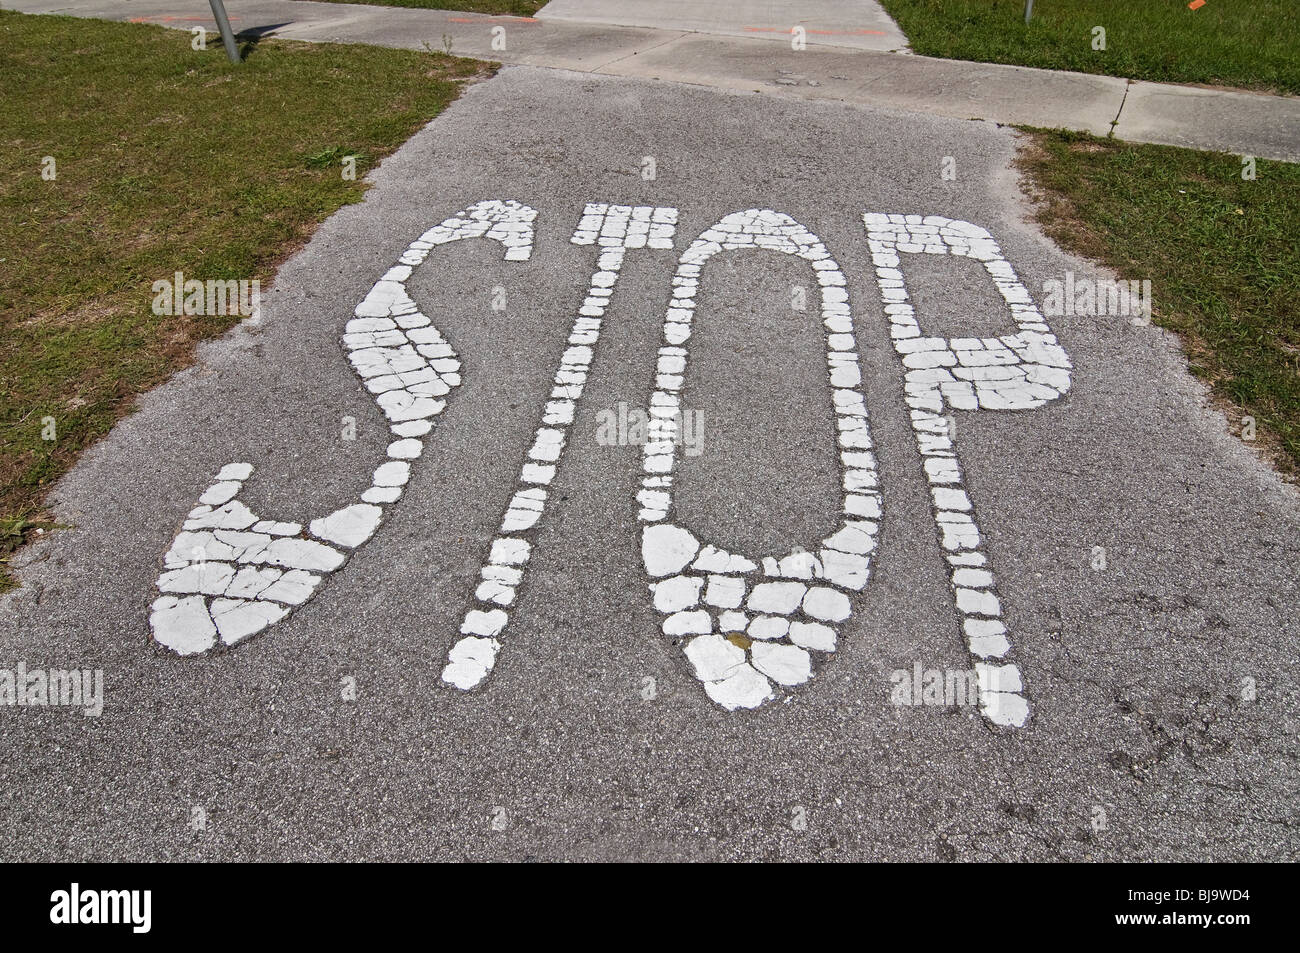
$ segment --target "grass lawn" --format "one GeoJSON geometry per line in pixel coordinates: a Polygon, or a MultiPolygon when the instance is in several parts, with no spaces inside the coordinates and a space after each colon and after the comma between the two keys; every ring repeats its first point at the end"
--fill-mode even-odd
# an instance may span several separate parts
{"type": "Polygon", "coordinates": [[[1033,131],[1034,145],[1022,153],[1021,166],[1042,193],[1039,221],[1059,245],[1109,265],[1123,277],[1152,279],[1154,322],[1180,334],[1193,372],[1207,381],[1224,406],[1232,431],[1243,435],[1242,416],[1257,420],[1257,445],[1290,477],[1300,476],[1300,255],[1296,249],[1296,223],[1300,221],[1300,165],[1258,160],[1255,181],[1243,181],[1241,157],[1160,146],[1135,145],[1073,133],[1033,131]]]}
{"type": "Polygon", "coordinates": [[[3,563],[25,536],[46,522],[41,508],[48,487],[145,392],[190,362],[196,341],[223,333],[238,317],[155,316],[151,284],[180,270],[195,279],[271,279],[275,269],[333,210],[362,198],[364,173],[457,97],[461,83],[492,67],[474,60],[370,47],[269,41],[256,45],[239,67],[228,63],[219,38],[210,34],[207,51],[192,51],[190,33],[156,27],[0,11],[0,85],[5,91],[0,117],[0,588],[11,584],[3,563]],[[356,154],[356,181],[344,180],[339,158],[356,154]],[[45,157],[54,157],[54,179],[44,179],[45,157]]]}
{"type": "Polygon", "coordinates": [[[543,7],[548,0],[324,0],[324,2],[355,3],[468,12],[500,15],[531,16],[543,7]]]}
{"type": "Polygon", "coordinates": [[[1300,4],[1292,0],[1211,0],[1192,11],[1185,0],[1036,0],[1030,25],[1023,24],[1024,0],[880,0],[910,40],[914,52],[925,55],[1096,73],[1154,81],[1211,84],[1300,94],[1300,4]],[[1105,29],[1105,50],[1093,50],[1093,29],[1099,25],[1105,29]]]}

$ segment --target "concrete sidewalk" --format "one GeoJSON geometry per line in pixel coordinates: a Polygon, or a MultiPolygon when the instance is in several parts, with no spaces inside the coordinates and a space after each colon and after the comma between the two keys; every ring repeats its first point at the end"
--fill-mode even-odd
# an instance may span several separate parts
{"type": "MultiPolygon", "coordinates": [[[[793,50],[786,32],[745,31],[741,22],[752,11],[756,19],[765,4],[749,2],[722,22],[697,13],[676,19],[672,29],[576,20],[595,8],[586,0],[560,0],[544,9],[539,18],[497,17],[456,12],[286,0],[232,0],[228,6],[236,30],[316,42],[353,42],[412,49],[444,49],[449,41],[453,53],[517,64],[680,82],[794,98],[838,101],[962,119],[1079,130],[1133,141],[1166,144],[1300,162],[1300,98],[1125,80],[1121,78],[904,55],[863,48],[872,34],[852,30],[886,30],[877,18],[865,15],[859,28],[837,13],[827,29],[810,27],[805,50],[793,50]]],[[[6,5],[19,11],[154,23],[184,29],[212,23],[208,3],[200,0],[11,0],[6,5]]],[[[667,0],[657,0],[643,15],[648,23],[656,8],[676,8],[667,0]]],[[[790,28],[784,24],[755,23],[754,28],[790,28]]]]}
{"type": "Polygon", "coordinates": [[[797,16],[788,9],[792,4],[768,0],[732,0],[710,3],[700,0],[551,0],[538,14],[538,19],[679,30],[714,35],[787,39],[795,27],[802,27],[807,43],[888,52],[908,50],[908,38],[875,0],[799,0],[797,16]]]}

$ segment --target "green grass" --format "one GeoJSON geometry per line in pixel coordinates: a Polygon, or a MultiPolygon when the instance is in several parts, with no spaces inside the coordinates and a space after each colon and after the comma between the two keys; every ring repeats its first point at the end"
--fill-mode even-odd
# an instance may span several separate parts
{"type": "Polygon", "coordinates": [[[501,15],[531,16],[544,6],[547,0],[324,0],[324,2],[353,3],[466,12],[501,15]]]}
{"type": "Polygon", "coordinates": [[[907,36],[915,52],[922,55],[1094,73],[1154,81],[1221,85],[1300,94],[1300,4],[1292,0],[1210,0],[1197,10],[1189,10],[1186,0],[1036,0],[1030,25],[1023,24],[1024,0],[881,0],[907,36]],[[1093,27],[1105,28],[1106,50],[1093,50],[1093,27]]]}
{"type": "Polygon", "coordinates": [[[1040,191],[1039,222],[1060,246],[1108,264],[1124,278],[1152,279],[1154,322],[1179,333],[1193,372],[1207,381],[1228,414],[1231,430],[1241,434],[1243,414],[1256,418],[1257,446],[1269,453],[1285,475],[1300,476],[1300,255],[1296,249],[1296,226],[1300,219],[1300,165],[1258,160],[1255,181],[1243,180],[1241,157],[1161,146],[1135,145],[1073,133],[1033,131],[1035,146],[1022,153],[1020,164],[1040,191]]]}
{"type": "Polygon", "coordinates": [[[365,172],[457,97],[461,83],[491,67],[473,60],[369,47],[267,41],[249,49],[244,64],[231,66],[216,36],[203,53],[191,50],[189,33],[158,27],[0,12],[0,320],[0,587],[10,584],[2,563],[27,534],[49,522],[42,510],[44,494],[86,446],[107,432],[138,396],[190,362],[196,341],[225,332],[238,318],[153,315],[151,283],[181,270],[190,279],[270,279],[276,267],[335,209],[361,199],[365,172]],[[356,181],[344,180],[339,159],[357,155],[356,181]],[[55,179],[41,178],[46,155],[55,159],[55,179]]]}

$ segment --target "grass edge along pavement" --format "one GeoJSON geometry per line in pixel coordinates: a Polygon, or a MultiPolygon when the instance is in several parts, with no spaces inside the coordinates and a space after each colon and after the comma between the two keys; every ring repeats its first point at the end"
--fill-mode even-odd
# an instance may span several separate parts
{"type": "Polygon", "coordinates": [[[453,12],[462,12],[530,18],[544,6],[547,0],[318,0],[318,2],[349,3],[439,10],[453,12]]]}
{"type": "Polygon", "coordinates": [[[1291,0],[1211,0],[1192,11],[1185,0],[1036,0],[1029,24],[1024,23],[1025,0],[879,0],[907,37],[914,53],[926,56],[1081,72],[1157,82],[1217,85],[1269,92],[1300,93],[1300,5],[1291,0]],[[1105,49],[1095,48],[1100,38],[1105,49]]]}
{"type": "Polygon", "coordinates": [[[245,44],[245,62],[230,65],[218,38],[209,34],[206,51],[192,50],[190,33],[156,26],[0,11],[0,84],[6,91],[0,118],[0,592],[14,587],[8,558],[28,538],[53,526],[43,504],[51,486],[148,391],[193,362],[195,345],[238,324],[243,315],[156,315],[154,283],[182,272],[185,279],[259,281],[266,288],[280,265],[339,207],[362,200],[366,173],[457,98],[462,84],[491,74],[497,65],[458,57],[368,46],[267,41],[245,44]],[[355,178],[345,178],[343,160],[355,155],[355,178]]]}
{"type": "Polygon", "coordinates": [[[1027,129],[1016,164],[1026,178],[1040,228],[1063,249],[1104,264],[1122,278],[1152,281],[1152,322],[1179,335],[1190,371],[1208,384],[1215,402],[1228,418],[1228,429],[1260,452],[1291,482],[1300,477],[1300,257],[1295,250],[1295,223],[1300,221],[1300,165],[1167,146],[1135,144],[1073,132],[1027,129]]]}

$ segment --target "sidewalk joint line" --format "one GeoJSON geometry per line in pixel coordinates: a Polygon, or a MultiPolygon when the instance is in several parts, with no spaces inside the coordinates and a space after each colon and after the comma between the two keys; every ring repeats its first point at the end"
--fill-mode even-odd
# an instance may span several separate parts
{"type": "Polygon", "coordinates": [[[651,52],[677,40],[689,35],[691,31],[686,31],[673,36],[643,50],[637,50],[623,55],[593,68],[590,72],[595,73],[624,60],[638,55],[643,52],[651,52]]]}
{"type": "Polygon", "coordinates": [[[1134,81],[1131,78],[1126,80],[1124,92],[1119,109],[1110,124],[1110,128],[1107,137],[1113,139],[1115,138],[1115,131],[1124,107],[1126,103],[1128,93],[1134,81]]]}

